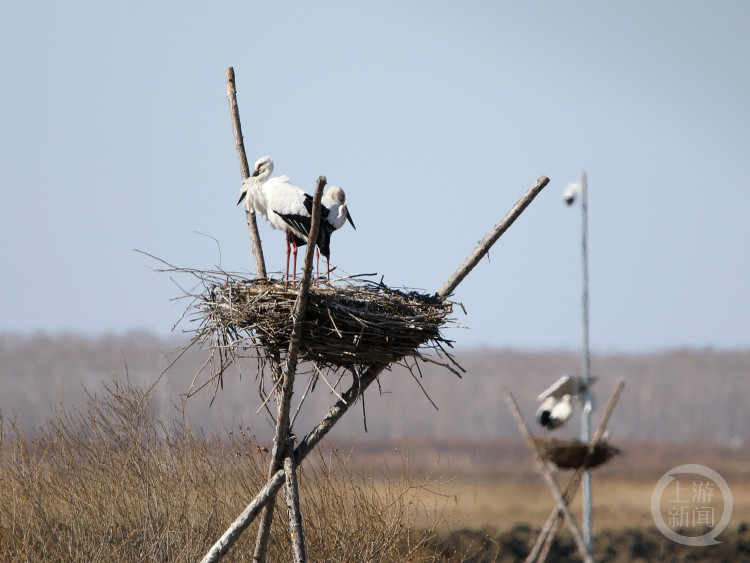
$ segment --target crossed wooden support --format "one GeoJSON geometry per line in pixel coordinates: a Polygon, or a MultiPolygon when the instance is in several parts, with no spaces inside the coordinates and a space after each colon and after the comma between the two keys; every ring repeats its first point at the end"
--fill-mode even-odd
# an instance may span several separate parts
{"type": "Polygon", "coordinates": [[[572,535],[583,561],[587,563],[593,562],[593,558],[587,547],[580,530],[568,507],[569,503],[576,491],[582,477],[596,446],[601,440],[615,406],[624,387],[624,381],[620,380],[605,409],[603,418],[594,436],[590,442],[588,453],[563,493],[561,492],[529,430],[528,426],[522,416],[513,395],[508,388],[504,389],[507,402],[522,434],[538,465],[544,479],[549,487],[556,502],[555,506],[525,562],[530,563],[545,560],[550,548],[561,519],[565,521],[572,535]]]}
{"type": "MultiPolygon", "coordinates": [[[[253,561],[262,562],[266,560],[266,552],[273,515],[273,500],[282,485],[286,485],[286,501],[294,562],[299,563],[306,561],[304,539],[297,487],[296,470],[301,462],[388,365],[384,362],[371,365],[357,374],[351,386],[330,409],[328,413],[295,447],[289,414],[301,335],[311,277],[314,244],[308,244],[306,251],[302,279],[294,309],[292,334],[284,363],[269,354],[277,405],[277,425],[267,483],[204,557],[202,563],[219,561],[242,533],[259,514],[261,515],[253,561]]],[[[541,176],[482,241],[474,251],[436,293],[436,298],[447,299],[458,285],[487,253],[491,247],[549,182],[549,178],[541,176]]],[[[234,70],[230,67],[227,71],[227,90],[235,140],[242,178],[247,178],[249,174],[236,98],[234,70]]],[[[267,276],[254,212],[247,211],[247,223],[259,278],[267,276]]],[[[318,180],[313,202],[312,225],[309,240],[316,240],[315,234],[319,226],[319,206],[326,179],[322,175],[318,180]]]]}

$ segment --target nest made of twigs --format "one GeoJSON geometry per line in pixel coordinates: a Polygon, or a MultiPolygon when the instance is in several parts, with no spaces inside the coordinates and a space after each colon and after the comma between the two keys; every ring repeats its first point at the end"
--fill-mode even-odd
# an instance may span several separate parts
{"type": "MultiPolygon", "coordinates": [[[[583,465],[589,450],[589,445],[578,440],[565,441],[554,438],[534,439],[543,457],[561,469],[577,469],[583,465]]],[[[586,468],[595,468],[607,462],[612,458],[620,453],[619,449],[603,441],[598,441],[591,456],[586,464],[586,468]]]]}
{"type": "MultiPolygon", "coordinates": [[[[451,343],[441,336],[440,329],[452,311],[452,302],[414,291],[402,291],[390,288],[381,283],[352,279],[343,283],[310,286],[298,358],[333,368],[395,362],[414,353],[428,342],[434,348],[451,343]]],[[[207,286],[197,305],[202,317],[200,332],[223,345],[252,340],[257,348],[274,353],[283,353],[288,349],[293,326],[293,312],[299,289],[279,281],[264,279],[246,279],[234,276],[207,286]]]]}

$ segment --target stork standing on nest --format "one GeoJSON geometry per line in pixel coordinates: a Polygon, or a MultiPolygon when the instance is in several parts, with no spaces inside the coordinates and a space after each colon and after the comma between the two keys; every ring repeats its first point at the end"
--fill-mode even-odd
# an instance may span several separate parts
{"type": "MultiPolygon", "coordinates": [[[[312,221],[312,197],[296,186],[290,183],[288,177],[284,175],[268,179],[273,170],[273,161],[267,156],[256,161],[253,174],[243,182],[238,203],[243,203],[246,210],[252,210],[264,216],[274,228],[285,232],[287,245],[286,256],[286,284],[289,280],[289,255],[291,246],[293,255],[293,278],[296,279],[296,263],[298,247],[308,243],[308,235],[312,221]]],[[[332,186],[323,198],[321,208],[321,223],[316,244],[328,261],[330,256],[330,239],[332,232],[340,228],[348,219],[354,225],[347,208],[343,190],[337,186],[332,186]]],[[[328,264],[328,274],[330,274],[330,264],[328,264]]]]}
{"type": "MultiPolygon", "coordinates": [[[[237,205],[243,204],[245,209],[267,217],[267,213],[265,201],[262,192],[261,187],[268,179],[273,170],[274,166],[270,156],[264,156],[257,160],[252,174],[242,182],[239,199],[237,205]]],[[[279,178],[288,179],[285,175],[279,178]]]]}
{"type": "Polygon", "coordinates": [[[573,409],[572,402],[573,397],[583,397],[586,392],[586,384],[583,377],[575,375],[564,375],[540,395],[536,399],[542,402],[536,414],[539,424],[551,430],[560,427],[571,417],[573,409]]]}
{"type": "Polygon", "coordinates": [[[306,214],[311,218],[311,211],[307,211],[304,204],[307,194],[298,187],[289,182],[289,178],[285,175],[269,178],[275,167],[270,156],[263,156],[255,162],[253,174],[243,181],[238,202],[248,211],[252,211],[265,217],[274,228],[285,232],[287,245],[286,254],[286,282],[288,283],[290,245],[293,246],[295,277],[296,267],[297,247],[307,243],[307,231],[303,231],[300,222],[295,220],[296,215],[306,214]]]}

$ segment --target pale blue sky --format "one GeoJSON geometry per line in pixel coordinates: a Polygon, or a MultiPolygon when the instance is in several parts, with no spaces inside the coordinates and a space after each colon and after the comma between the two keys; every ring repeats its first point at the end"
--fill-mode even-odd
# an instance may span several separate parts
{"type": "MultiPolygon", "coordinates": [[[[225,68],[235,66],[248,159],[270,154],[281,172],[309,191],[320,173],[345,189],[357,230],[346,227],[334,235],[331,261],[350,274],[377,272],[390,285],[435,291],[540,174],[553,181],[455,293],[469,314],[457,313],[458,322],[469,328],[446,333],[460,344],[539,348],[580,346],[579,208],[565,208],[560,192],[586,169],[590,187],[591,339],[594,349],[631,351],[678,346],[750,347],[750,188],[746,171],[750,160],[750,5],[746,2],[380,2],[376,3],[160,2],[90,2],[5,2],[0,9],[0,133],[2,309],[0,331],[70,330],[87,334],[143,328],[165,334],[184,309],[177,287],[135,248],[187,267],[211,269],[220,259],[213,236],[219,241],[224,270],[253,269],[243,212],[235,206],[240,179],[225,97],[225,68]]],[[[283,270],[284,238],[262,221],[260,225],[269,271],[283,270]]]]}

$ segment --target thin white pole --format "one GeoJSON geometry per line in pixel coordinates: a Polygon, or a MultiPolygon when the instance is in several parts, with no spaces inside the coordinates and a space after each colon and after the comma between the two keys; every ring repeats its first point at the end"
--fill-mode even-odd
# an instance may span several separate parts
{"type": "MultiPolygon", "coordinates": [[[[582,441],[587,444],[590,440],[590,424],[591,404],[589,395],[590,377],[589,330],[589,296],[587,227],[588,219],[587,190],[587,176],[585,170],[581,176],[582,240],[582,298],[583,322],[582,372],[586,387],[584,398],[584,406],[582,410],[582,441]]],[[[592,496],[590,471],[586,469],[583,475],[582,483],[583,505],[583,533],[586,546],[590,553],[592,547],[591,523],[592,515],[592,496]]]]}

